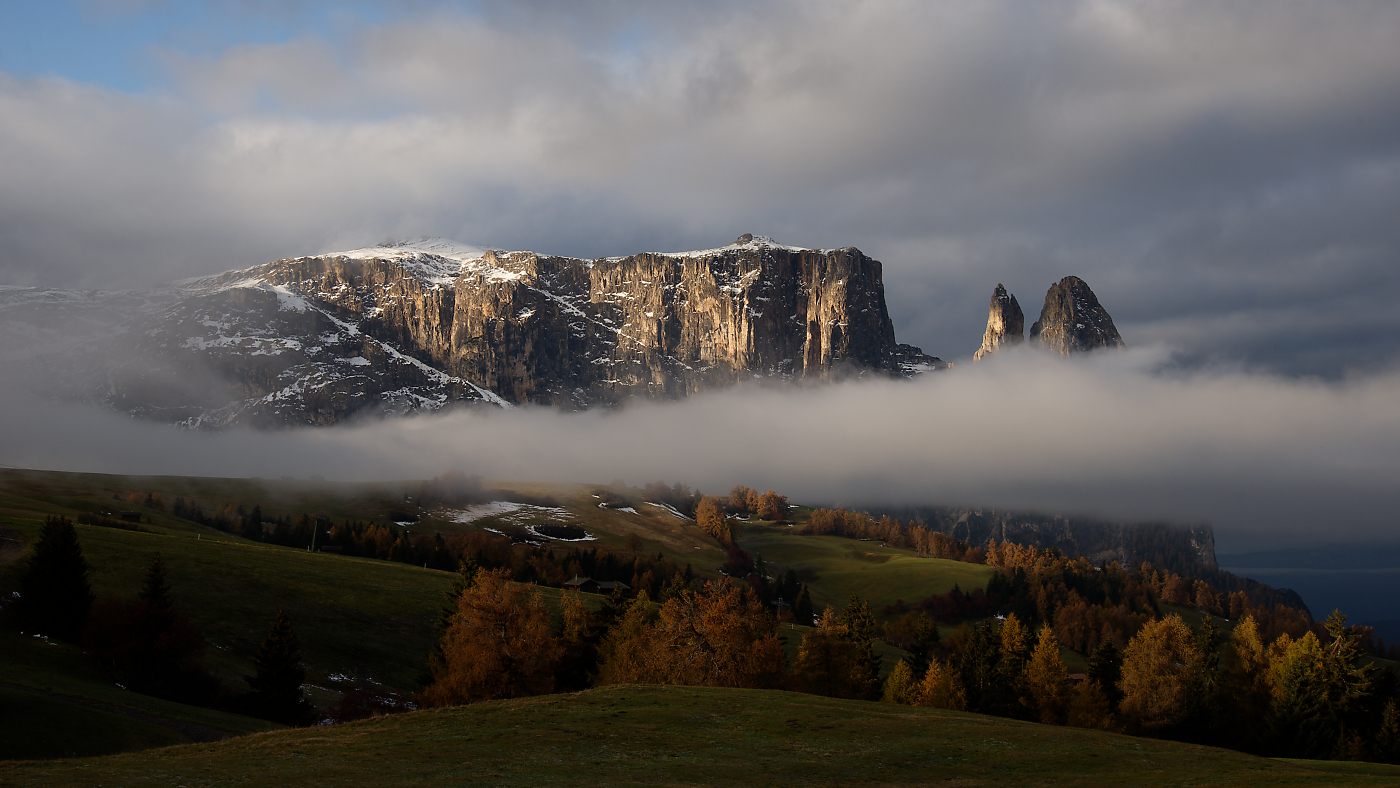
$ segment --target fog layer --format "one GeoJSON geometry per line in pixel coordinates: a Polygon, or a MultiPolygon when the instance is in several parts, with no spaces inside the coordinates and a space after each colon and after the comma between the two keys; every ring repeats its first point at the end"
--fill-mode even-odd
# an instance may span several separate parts
{"type": "Polygon", "coordinates": [[[534,408],[373,421],[335,428],[192,433],[80,407],[25,402],[0,414],[0,462],[10,466],[103,472],[350,479],[424,478],[455,467],[491,478],[599,482],[622,478],[635,485],[660,479],[719,493],[736,484],[775,489],[799,502],[827,504],[942,503],[1214,524],[1221,550],[1235,552],[1325,541],[1395,539],[1400,502],[1400,373],[1392,371],[1328,383],[1225,371],[1163,372],[1169,353],[1157,348],[1066,360],[1031,351],[1007,352],[989,361],[907,381],[867,380],[828,386],[735,389],[675,402],[573,414],[534,408]]]}

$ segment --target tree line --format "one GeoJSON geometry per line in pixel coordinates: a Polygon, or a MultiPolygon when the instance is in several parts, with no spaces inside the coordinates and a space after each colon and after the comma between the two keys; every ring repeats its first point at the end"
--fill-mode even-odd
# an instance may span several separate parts
{"type": "Polygon", "coordinates": [[[318,713],[303,695],[304,670],[298,641],[284,612],[277,611],[267,635],[251,658],[255,673],[244,678],[248,688],[241,690],[224,686],[204,668],[203,659],[207,644],[196,626],[180,609],[160,552],[154,554],[135,598],[97,598],[91,590],[88,566],[72,522],[63,517],[47,517],[19,579],[18,595],[1,613],[6,622],[24,633],[40,635],[79,645],[119,683],[135,691],[184,703],[221,708],[290,725],[307,725],[315,721],[318,713]]]}

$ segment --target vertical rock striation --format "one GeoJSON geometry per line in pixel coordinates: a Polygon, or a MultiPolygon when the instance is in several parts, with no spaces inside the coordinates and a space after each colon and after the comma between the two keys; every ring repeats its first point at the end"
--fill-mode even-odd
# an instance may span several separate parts
{"type": "Polygon", "coordinates": [[[978,361],[996,352],[1003,346],[1017,344],[1023,342],[1024,316],[1014,295],[1009,294],[1001,283],[997,284],[990,302],[988,321],[981,348],[974,354],[974,361],[978,361]]]}
{"type": "Polygon", "coordinates": [[[1084,281],[1076,276],[1067,276],[1049,288],[1040,317],[1031,327],[1029,338],[1063,355],[1097,349],[1122,347],[1124,343],[1110,316],[1084,281]]]}
{"type": "Polygon", "coordinates": [[[534,403],[575,409],[619,404],[627,399],[669,399],[756,379],[828,381],[854,375],[908,377],[948,365],[912,346],[897,344],[885,300],[881,264],[854,248],[805,250],[746,235],[722,248],[670,254],[648,253],[595,260],[470,248],[432,239],[336,253],[289,258],[156,291],[132,309],[132,297],[30,292],[0,294],[0,318],[57,314],[77,299],[100,313],[110,301],[113,328],[99,355],[114,362],[75,384],[113,408],[149,418],[211,428],[233,425],[333,424],[359,413],[397,414],[476,404],[534,403]]]}

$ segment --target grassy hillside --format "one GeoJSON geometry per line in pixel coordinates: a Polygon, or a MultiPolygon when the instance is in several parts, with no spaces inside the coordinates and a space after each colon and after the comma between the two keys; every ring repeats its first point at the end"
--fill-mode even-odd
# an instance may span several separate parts
{"type": "Polygon", "coordinates": [[[816,609],[829,605],[843,608],[851,594],[857,594],[869,601],[876,612],[899,599],[912,603],[932,594],[947,593],[955,584],[965,591],[986,587],[994,571],[986,566],[940,559],[921,558],[910,551],[884,547],[876,542],[866,542],[831,536],[798,536],[785,526],[747,525],[741,528],[739,543],[750,555],[763,557],[771,570],[796,569],[803,582],[808,582],[816,609]]]}
{"type": "Polygon", "coordinates": [[[115,685],[76,647],[0,629],[0,664],[4,665],[0,688],[0,759],[61,757],[73,755],[95,755],[235,736],[280,728],[273,723],[219,711],[174,703],[129,691],[115,685]]]}
{"type": "Polygon", "coordinates": [[[1393,786],[1400,782],[1400,768],[1366,764],[1281,762],[1209,748],[1074,729],[1048,727],[954,712],[829,699],[771,691],[622,686],[570,695],[546,696],[415,713],[340,726],[269,733],[213,744],[193,745],[92,759],[0,764],[0,782],[10,786],[146,786],[239,784],[251,788],[292,784],[411,786],[499,785],[503,786],[758,785],[865,784],[869,785],[1050,786],[1393,786]]]}

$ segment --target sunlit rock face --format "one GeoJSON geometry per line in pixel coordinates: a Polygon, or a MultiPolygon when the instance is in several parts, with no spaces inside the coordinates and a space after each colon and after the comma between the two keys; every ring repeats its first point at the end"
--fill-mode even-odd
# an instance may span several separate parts
{"type": "Polygon", "coordinates": [[[1032,325],[1029,336],[1030,340],[1063,355],[1097,349],[1122,347],[1124,343],[1109,314],[1100,304],[1096,296],[1083,280],[1074,276],[1067,276],[1049,288],[1039,319],[1032,325]]]}
{"type": "MultiPolygon", "coordinates": [[[[575,409],[615,405],[629,399],[667,399],[756,379],[828,381],[858,375],[908,376],[947,366],[915,347],[896,344],[884,297],[881,264],[853,248],[808,250],[746,235],[727,247],[683,253],[647,253],[595,260],[476,249],[434,240],[293,258],[180,284],[153,294],[141,309],[107,309],[101,356],[112,361],[88,382],[85,396],[127,413],[196,426],[334,424],[357,414],[388,415],[469,405],[496,406],[531,403],[575,409]]],[[[95,314],[110,296],[89,294],[95,314]]]]}
{"type": "Polygon", "coordinates": [[[1024,341],[1024,318],[1023,313],[1014,295],[1008,293],[1003,285],[998,283],[994,291],[990,302],[988,322],[981,347],[974,353],[974,361],[979,361],[1005,346],[1019,344],[1024,341]]]}

